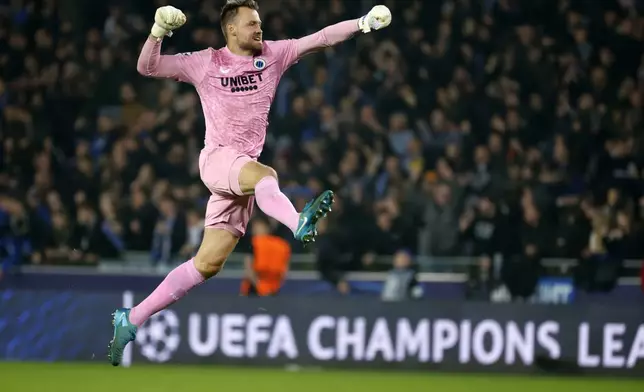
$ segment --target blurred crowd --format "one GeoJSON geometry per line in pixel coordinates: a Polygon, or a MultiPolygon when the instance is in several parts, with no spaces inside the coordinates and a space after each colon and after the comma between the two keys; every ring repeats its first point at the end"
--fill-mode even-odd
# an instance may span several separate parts
{"type": "MultiPolygon", "coordinates": [[[[427,256],[474,256],[485,274],[497,254],[528,262],[546,257],[615,260],[644,257],[644,172],[642,95],[644,91],[644,10],[639,0],[551,0],[400,0],[384,1],[395,17],[390,27],[305,58],[285,74],[276,95],[262,161],[277,169],[282,186],[298,207],[326,187],[338,192],[337,206],[322,228],[316,251],[321,270],[330,281],[338,282],[338,270],[375,269],[375,256],[399,253],[427,256]]],[[[192,86],[138,76],[135,61],[153,20],[154,9],[166,1],[107,2],[24,0],[0,9],[0,109],[2,113],[2,168],[0,176],[0,235],[5,263],[93,263],[102,258],[119,258],[127,250],[150,251],[156,263],[192,255],[200,241],[207,191],[198,178],[197,161],[203,141],[204,124],[198,98],[192,86]]],[[[363,15],[371,5],[369,1],[261,0],[265,40],[303,36],[335,22],[363,15]]],[[[218,20],[221,0],[188,0],[171,2],[186,12],[189,22],[162,46],[166,54],[224,46],[218,20]]],[[[291,241],[288,230],[275,224],[275,231],[291,241]]],[[[292,243],[294,253],[306,251],[292,243]]]]}

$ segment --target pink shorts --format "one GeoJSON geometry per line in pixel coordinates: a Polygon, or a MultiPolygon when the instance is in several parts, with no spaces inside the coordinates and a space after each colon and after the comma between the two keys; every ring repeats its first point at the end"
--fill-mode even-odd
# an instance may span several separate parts
{"type": "Polygon", "coordinates": [[[200,175],[203,183],[207,186],[211,193],[207,206],[205,218],[205,227],[224,229],[239,237],[244,235],[251,216],[254,202],[254,196],[243,196],[238,180],[241,169],[245,163],[254,160],[250,157],[240,153],[229,147],[216,147],[218,148],[201,151],[199,161],[200,175]]]}

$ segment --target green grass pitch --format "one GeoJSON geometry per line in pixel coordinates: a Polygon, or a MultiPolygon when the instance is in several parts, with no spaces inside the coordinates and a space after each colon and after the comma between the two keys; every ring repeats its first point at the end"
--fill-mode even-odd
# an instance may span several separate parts
{"type": "Polygon", "coordinates": [[[199,392],[204,391],[267,392],[394,392],[398,389],[402,392],[561,392],[644,392],[644,380],[609,378],[587,378],[453,374],[437,374],[348,371],[305,371],[292,372],[279,369],[233,368],[213,366],[149,366],[137,365],[131,368],[114,368],[108,364],[80,364],[18,363],[0,362],[0,392],[122,392],[126,391],[145,392],[199,392]]]}

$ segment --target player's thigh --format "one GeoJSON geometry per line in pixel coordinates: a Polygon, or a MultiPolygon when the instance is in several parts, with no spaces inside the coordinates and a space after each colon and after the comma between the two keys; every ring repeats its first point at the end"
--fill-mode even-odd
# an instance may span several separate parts
{"type": "Polygon", "coordinates": [[[238,196],[213,193],[208,201],[204,223],[204,236],[202,244],[195,257],[195,266],[205,277],[211,277],[220,272],[228,256],[234,249],[238,241],[245,233],[251,216],[255,198],[251,196],[238,196]]]}
{"type": "Polygon", "coordinates": [[[206,227],[201,245],[194,259],[195,266],[201,273],[212,276],[217,274],[222,268],[227,258],[231,254],[238,242],[239,236],[231,231],[223,228],[215,227],[206,227]]]}
{"type": "Polygon", "coordinates": [[[199,162],[200,174],[202,181],[208,188],[214,196],[215,194],[223,196],[230,195],[243,196],[244,194],[239,186],[239,175],[243,166],[252,160],[249,156],[242,154],[231,148],[227,147],[221,147],[210,150],[203,150],[200,156],[199,162]]]}
{"type": "Polygon", "coordinates": [[[253,195],[257,183],[263,178],[269,176],[277,178],[277,173],[270,167],[255,161],[247,161],[241,168],[238,179],[240,189],[244,195],[253,195]]]}

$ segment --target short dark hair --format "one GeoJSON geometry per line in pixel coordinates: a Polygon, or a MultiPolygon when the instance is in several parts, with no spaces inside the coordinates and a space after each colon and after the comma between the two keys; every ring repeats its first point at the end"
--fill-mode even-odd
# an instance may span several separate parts
{"type": "Polygon", "coordinates": [[[239,8],[244,7],[249,8],[256,11],[259,11],[259,6],[255,0],[228,0],[222,8],[220,16],[220,21],[223,34],[226,39],[227,37],[226,26],[229,24],[230,20],[236,16],[239,8]]]}

